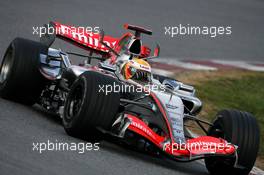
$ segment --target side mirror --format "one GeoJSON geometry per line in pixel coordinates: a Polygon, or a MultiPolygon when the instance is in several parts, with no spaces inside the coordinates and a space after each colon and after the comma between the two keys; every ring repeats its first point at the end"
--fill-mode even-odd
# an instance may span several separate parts
{"type": "Polygon", "coordinates": [[[143,59],[147,60],[159,57],[160,53],[160,48],[159,44],[156,44],[156,49],[155,47],[153,56],[144,58],[143,59]]]}
{"type": "Polygon", "coordinates": [[[153,57],[159,57],[160,53],[160,48],[159,44],[156,44],[156,48],[154,49],[154,53],[153,57]]]}

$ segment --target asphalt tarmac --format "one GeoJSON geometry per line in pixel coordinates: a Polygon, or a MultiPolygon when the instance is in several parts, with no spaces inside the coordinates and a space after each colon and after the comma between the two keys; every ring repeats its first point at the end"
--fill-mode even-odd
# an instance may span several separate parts
{"type": "MultiPolygon", "coordinates": [[[[71,25],[82,26],[98,26],[104,29],[105,33],[117,37],[121,36],[125,31],[122,27],[123,23],[128,23],[145,26],[153,30],[153,36],[143,36],[146,43],[159,43],[161,47],[161,57],[189,59],[218,59],[249,60],[262,61],[264,56],[264,2],[260,0],[218,0],[214,1],[204,0],[146,1],[137,0],[129,1],[110,1],[106,0],[98,1],[77,0],[73,1],[65,0],[47,0],[43,1],[29,0],[2,0],[0,4],[0,61],[8,44],[17,36],[38,40],[38,36],[33,34],[33,27],[40,26],[52,20],[71,25]],[[174,36],[173,38],[165,34],[165,26],[179,26],[179,24],[197,26],[232,26],[232,34],[212,38],[208,36],[194,35],[174,36]]],[[[168,174],[185,175],[189,174],[204,175],[208,174],[206,168],[198,162],[187,163],[179,163],[168,160],[160,159],[130,150],[109,142],[101,142],[99,151],[86,151],[83,155],[73,151],[47,151],[40,153],[33,149],[33,143],[50,141],[71,143],[86,142],[69,136],[65,133],[59,118],[42,111],[37,106],[31,107],[0,99],[0,175],[10,174],[14,175],[57,174],[114,174],[118,175],[131,174],[149,174],[153,175],[168,174]]],[[[54,47],[72,51],[82,51],[74,47],[57,40],[54,47]]]]}
{"type": "MultiPolygon", "coordinates": [[[[123,24],[128,23],[146,27],[153,30],[153,36],[144,36],[143,42],[154,46],[156,42],[160,44],[161,48],[161,56],[165,57],[185,59],[216,59],[239,60],[252,60],[259,61],[264,60],[264,34],[263,30],[264,26],[264,2],[261,0],[218,0],[214,1],[206,0],[172,0],[168,1],[148,0],[134,0],[130,1],[118,0],[111,1],[105,0],[88,1],[82,0],[68,1],[70,0],[47,0],[43,1],[31,0],[4,0],[0,2],[0,20],[1,24],[0,33],[0,53],[2,56],[5,49],[13,38],[18,36],[32,39],[39,40],[37,35],[33,34],[33,27],[39,27],[50,21],[57,21],[66,24],[85,27],[89,26],[104,29],[105,33],[115,37],[119,37],[124,33],[123,24]],[[185,26],[202,27],[231,27],[232,35],[218,35],[214,38],[209,35],[176,35],[172,38],[166,32],[165,27],[179,27],[179,25],[185,26]]],[[[69,49],[76,51],[75,47],[69,47],[63,42],[58,42],[54,47],[69,49]]]]}

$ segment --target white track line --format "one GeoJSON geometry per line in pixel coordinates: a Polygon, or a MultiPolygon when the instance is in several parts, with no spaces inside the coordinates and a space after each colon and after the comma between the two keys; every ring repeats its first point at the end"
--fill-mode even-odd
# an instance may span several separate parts
{"type": "Polygon", "coordinates": [[[169,71],[161,69],[153,68],[152,67],[152,72],[155,74],[157,74],[170,77],[171,76],[172,76],[176,73],[169,71]]]}
{"type": "Polygon", "coordinates": [[[256,167],[253,167],[253,168],[250,173],[250,174],[255,175],[264,175],[264,171],[256,167]]]}
{"type": "Polygon", "coordinates": [[[234,61],[218,60],[212,60],[212,62],[219,64],[232,66],[245,69],[253,71],[257,71],[264,72],[264,67],[253,65],[243,61],[234,61]]]}
{"type": "Polygon", "coordinates": [[[218,69],[216,67],[208,66],[200,64],[191,63],[187,62],[183,62],[176,59],[161,58],[154,61],[157,62],[173,65],[186,69],[195,70],[209,70],[213,71],[218,69]]]}

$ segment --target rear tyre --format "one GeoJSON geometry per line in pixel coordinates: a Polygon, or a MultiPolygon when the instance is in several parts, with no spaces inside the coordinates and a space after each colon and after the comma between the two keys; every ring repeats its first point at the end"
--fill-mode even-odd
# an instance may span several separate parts
{"type": "Polygon", "coordinates": [[[45,79],[41,74],[39,70],[39,60],[40,54],[47,54],[49,48],[45,46],[38,42],[33,41],[21,38],[15,38],[11,43],[7,49],[4,56],[0,69],[0,96],[3,98],[14,101],[29,105],[36,103],[39,98],[40,94],[43,89],[45,85],[45,79]]]}
{"type": "Polygon", "coordinates": [[[235,158],[211,157],[205,159],[205,163],[208,170],[210,174],[217,175],[223,174],[244,175],[248,175],[254,165],[257,155],[259,148],[260,133],[258,125],[256,120],[253,115],[247,112],[243,112],[236,110],[223,110],[218,113],[212,127],[209,130],[209,135],[211,136],[224,138],[224,139],[233,144],[238,146],[237,154],[238,156],[237,164],[238,166],[234,168],[235,158]]]}
{"type": "Polygon", "coordinates": [[[110,129],[118,111],[120,103],[120,94],[115,92],[111,92],[106,95],[100,88],[109,85],[118,84],[117,80],[111,77],[95,72],[89,71],[91,72],[86,72],[79,76],[79,77],[73,84],[70,91],[66,101],[64,111],[63,122],[64,128],[67,133],[72,136],[77,137],[91,141],[96,141],[100,140],[100,133],[96,128],[100,128],[106,130],[110,130],[110,129]]]}

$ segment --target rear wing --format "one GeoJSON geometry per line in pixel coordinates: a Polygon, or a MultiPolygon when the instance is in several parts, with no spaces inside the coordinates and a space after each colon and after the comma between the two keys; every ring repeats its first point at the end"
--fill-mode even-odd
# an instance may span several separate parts
{"type": "Polygon", "coordinates": [[[135,31],[135,36],[139,38],[141,33],[149,35],[152,35],[152,31],[139,26],[137,26],[129,24],[124,24],[124,28],[127,29],[135,31]]]}
{"type": "MultiPolygon", "coordinates": [[[[42,43],[50,47],[55,40],[56,37],[60,38],[80,47],[88,50],[95,53],[104,55],[108,53],[109,49],[103,45],[99,42],[99,33],[87,32],[84,28],[80,27],[76,27],[60,24],[62,23],[55,22],[51,22],[48,24],[43,25],[47,29],[45,30],[45,34],[41,36],[40,41],[42,43]]],[[[115,38],[114,38],[110,36],[105,36],[104,39],[104,43],[113,48],[114,48],[119,39],[115,38]]]]}

